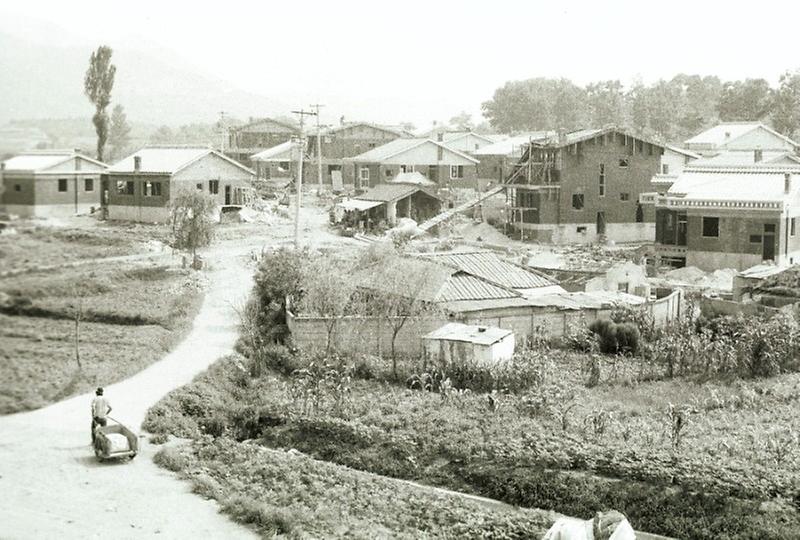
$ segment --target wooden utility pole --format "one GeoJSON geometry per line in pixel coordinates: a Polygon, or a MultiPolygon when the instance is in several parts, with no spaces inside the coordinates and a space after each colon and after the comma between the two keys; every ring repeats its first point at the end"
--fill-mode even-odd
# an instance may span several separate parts
{"type": "Polygon", "coordinates": [[[225,149],[227,131],[225,127],[225,111],[220,111],[219,114],[220,115],[219,124],[221,135],[221,140],[220,153],[224,153],[225,149]]]}
{"type": "Polygon", "coordinates": [[[314,113],[316,116],[316,148],[318,171],[318,183],[319,191],[323,189],[322,161],[321,146],[321,131],[319,109],[325,105],[319,104],[313,104],[309,106],[316,111],[314,113]]]}
{"type": "Polygon", "coordinates": [[[296,196],[295,223],[294,231],[295,235],[295,248],[300,249],[300,211],[302,200],[302,185],[303,163],[303,157],[305,144],[304,129],[304,117],[308,115],[316,115],[316,113],[302,110],[290,112],[299,116],[299,122],[300,126],[298,140],[299,153],[297,174],[295,182],[296,196]]]}

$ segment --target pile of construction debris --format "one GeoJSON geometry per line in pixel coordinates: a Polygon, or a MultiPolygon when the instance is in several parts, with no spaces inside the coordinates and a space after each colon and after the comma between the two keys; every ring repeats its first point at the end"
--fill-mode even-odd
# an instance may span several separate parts
{"type": "Polygon", "coordinates": [[[666,285],[688,287],[703,290],[726,291],[731,291],[733,287],[733,279],[737,272],[733,269],[722,269],[707,273],[696,267],[690,266],[669,271],[661,275],[659,281],[666,285]]]}

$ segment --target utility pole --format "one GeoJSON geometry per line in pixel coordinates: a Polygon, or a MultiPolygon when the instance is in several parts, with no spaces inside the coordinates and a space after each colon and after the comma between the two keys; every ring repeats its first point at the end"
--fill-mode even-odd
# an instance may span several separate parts
{"type": "Polygon", "coordinates": [[[226,133],[225,122],[224,124],[225,116],[225,111],[220,111],[219,114],[220,116],[219,123],[221,135],[221,140],[220,153],[224,153],[225,149],[226,133]]]}
{"type": "Polygon", "coordinates": [[[300,249],[300,211],[302,200],[302,185],[303,163],[303,156],[305,143],[304,130],[304,120],[305,116],[316,115],[316,113],[302,110],[290,112],[299,116],[299,122],[300,126],[298,140],[299,153],[297,174],[295,183],[296,195],[295,224],[294,230],[295,234],[295,249],[300,249]]]}
{"type": "Polygon", "coordinates": [[[315,110],[316,120],[316,148],[318,171],[318,182],[320,192],[323,188],[322,164],[321,143],[321,131],[319,109],[325,105],[316,103],[309,106],[315,110]]]}

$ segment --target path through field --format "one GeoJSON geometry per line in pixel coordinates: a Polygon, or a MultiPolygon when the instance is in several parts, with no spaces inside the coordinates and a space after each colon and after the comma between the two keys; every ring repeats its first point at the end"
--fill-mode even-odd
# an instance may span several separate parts
{"type": "MultiPolygon", "coordinates": [[[[140,437],[141,453],[133,460],[114,463],[97,463],[90,445],[89,393],[34,411],[0,418],[0,538],[26,539],[33,538],[255,538],[254,533],[219,514],[217,504],[189,493],[187,483],[177,481],[171,473],[157,467],[151,459],[157,449],[140,437]]],[[[169,391],[186,383],[213,362],[233,349],[237,333],[234,306],[243,301],[250,288],[252,272],[241,249],[238,253],[212,257],[211,286],[190,334],[177,348],[162,360],[127,380],[107,387],[106,393],[114,410],[111,415],[138,432],[147,409],[169,391]]]]}

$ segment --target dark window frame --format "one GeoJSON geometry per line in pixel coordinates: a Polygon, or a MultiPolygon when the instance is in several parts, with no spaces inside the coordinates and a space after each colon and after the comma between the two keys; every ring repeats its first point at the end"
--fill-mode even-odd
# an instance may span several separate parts
{"type": "Polygon", "coordinates": [[[704,238],[720,238],[720,218],[715,216],[703,216],[701,219],[701,236],[704,238]],[[707,234],[707,232],[713,232],[714,229],[716,234],[707,234]]]}
{"type": "Polygon", "coordinates": [[[582,193],[572,193],[572,209],[578,211],[582,211],[585,207],[585,195],[582,193]]]}
{"type": "Polygon", "coordinates": [[[64,193],[68,192],[68,179],[66,178],[59,178],[57,182],[57,188],[59,193],[64,193]]]}
{"type": "Polygon", "coordinates": [[[84,191],[87,192],[93,192],[95,191],[94,186],[94,178],[84,178],[84,191]]]}

